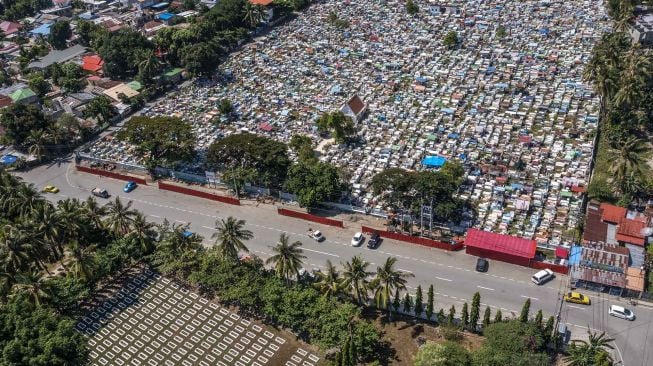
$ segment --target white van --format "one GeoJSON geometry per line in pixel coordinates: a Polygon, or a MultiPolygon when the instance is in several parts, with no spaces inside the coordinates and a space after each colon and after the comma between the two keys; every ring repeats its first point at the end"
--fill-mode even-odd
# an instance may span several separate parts
{"type": "Polygon", "coordinates": [[[554,276],[553,272],[549,269],[545,269],[538,272],[532,276],[532,282],[536,284],[537,285],[541,285],[553,278],[554,276]]]}

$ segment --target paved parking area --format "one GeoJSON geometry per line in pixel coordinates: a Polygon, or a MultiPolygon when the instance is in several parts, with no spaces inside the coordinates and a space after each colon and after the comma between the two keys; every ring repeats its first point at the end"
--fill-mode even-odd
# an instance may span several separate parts
{"type": "Polygon", "coordinates": [[[154,366],[229,365],[244,366],[267,365],[310,366],[319,364],[319,357],[300,348],[289,349],[286,339],[204,298],[149,270],[145,270],[133,278],[114,296],[84,316],[77,324],[77,330],[89,337],[90,365],[149,365],[154,366]]]}

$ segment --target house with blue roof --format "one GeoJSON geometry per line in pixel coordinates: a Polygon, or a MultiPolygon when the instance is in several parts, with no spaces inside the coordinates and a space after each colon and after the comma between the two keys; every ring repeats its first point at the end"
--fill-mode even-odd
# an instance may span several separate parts
{"type": "Polygon", "coordinates": [[[166,12],[165,12],[158,14],[156,17],[168,26],[171,25],[174,20],[177,16],[177,15],[172,13],[166,12]]]}
{"type": "Polygon", "coordinates": [[[50,29],[52,25],[52,23],[45,23],[47,24],[43,24],[38,27],[33,29],[29,32],[32,37],[47,37],[50,33],[50,29]]]}

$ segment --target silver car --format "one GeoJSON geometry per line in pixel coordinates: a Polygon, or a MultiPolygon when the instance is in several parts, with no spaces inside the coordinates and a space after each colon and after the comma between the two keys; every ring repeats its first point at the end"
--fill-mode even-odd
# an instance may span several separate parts
{"type": "Polygon", "coordinates": [[[615,316],[615,317],[632,321],[635,320],[635,315],[632,311],[621,306],[615,305],[611,305],[609,309],[609,315],[615,316]]]}

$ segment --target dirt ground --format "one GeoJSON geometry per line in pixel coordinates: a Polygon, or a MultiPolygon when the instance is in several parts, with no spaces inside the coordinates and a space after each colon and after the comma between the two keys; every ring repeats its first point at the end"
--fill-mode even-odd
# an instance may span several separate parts
{"type": "MultiPolygon", "coordinates": [[[[417,323],[411,318],[400,316],[395,316],[392,323],[385,323],[385,316],[374,316],[377,314],[365,314],[366,318],[374,322],[377,327],[382,333],[382,341],[385,345],[385,360],[379,359],[381,365],[412,365],[413,356],[417,353],[418,347],[418,341],[425,341],[427,340],[439,343],[446,341],[441,335],[437,327],[423,322],[417,323]]],[[[469,350],[472,351],[480,347],[484,338],[480,336],[466,332],[464,332],[461,344],[469,350]]]]}

